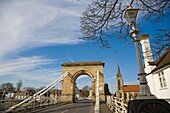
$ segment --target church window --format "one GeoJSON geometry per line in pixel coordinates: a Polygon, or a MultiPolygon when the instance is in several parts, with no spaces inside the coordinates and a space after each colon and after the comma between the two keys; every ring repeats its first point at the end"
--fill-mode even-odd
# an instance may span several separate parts
{"type": "Polygon", "coordinates": [[[165,76],[164,77],[164,72],[162,70],[159,74],[158,72],[160,84],[161,88],[166,88],[167,86],[165,76]]]}

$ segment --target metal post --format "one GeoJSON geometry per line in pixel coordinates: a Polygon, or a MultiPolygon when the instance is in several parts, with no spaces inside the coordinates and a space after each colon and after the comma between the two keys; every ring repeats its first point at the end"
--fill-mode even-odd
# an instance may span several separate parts
{"type": "Polygon", "coordinates": [[[139,30],[135,28],[134,24],[132,27],[132,30],[130,30],[130,36],[133,38],[135,46],[137,59],[138,62],[139,74],[138,73],[140,84],[140,90],[139,94],[136,99],[156,99],[156,97],[151,94],[149,87],[147,84],[146,74],[143,67],[141,54],[140,52],[139,45],[139,41],[138,36],[139,30]]]}
{"type": "Polygon", "coordinates": [[[150,111],[148,112],[156,113],[154,112],[158,111],[158,113],[164,112],[168,112],[170,111],[168,102],[164,100],[159,99],[155,99],[157,98],[151,94],[149,87],[147,84],[146,74],[144,70],[143,64],[142,63],[142,59],[139,46],[139,41],[138,36],[139,30],[135,28],[136,20],[138,14],[138,10],[140,9],[132,9],[131,7],[125,11],[125,15],[124,16],[127,21],[132,28],[130,31],[130,35],[133,39],[135,45],[137,60],[138,61],[139,75],[138,73],[140,84],[140,90],[139,94],[135,100],[130,100],[128,103],[128,113],[144,113],[150,111]]]}
{"type": "Polygon", "coordinates": [[[100,95],[99,92],[100,94],[99,89],[100,86],[99,81],[99,70],[97,70],[97,74],[96,85],[96,98],[95,109],[95,113],[100,113],[100,101],[99,98],[100,100],[99,95],[100,95]]]}

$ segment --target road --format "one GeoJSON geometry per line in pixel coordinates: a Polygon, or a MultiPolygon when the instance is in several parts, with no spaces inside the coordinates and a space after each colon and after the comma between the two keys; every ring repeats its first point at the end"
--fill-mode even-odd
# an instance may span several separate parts
{"type": "Polygon", "coordinates": [[[94,105],[91,100],[83,100],[79,101],[75,103],[68,104],[66,105],[60,106],[53,108],[41,111],[37,112],[40,113],[93,113],[94,111],[94,105]]]}

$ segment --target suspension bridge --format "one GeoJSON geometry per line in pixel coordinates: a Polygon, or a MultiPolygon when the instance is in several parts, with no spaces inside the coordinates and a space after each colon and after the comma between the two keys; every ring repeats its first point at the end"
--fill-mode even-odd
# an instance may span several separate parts
{"type": "MultiPolygon", "coordinates": [[[[163,113],[169,113],[170,113],[170,107],[168,103],[163,100],[156,99],[152,100],[137,100],[131,101],[127,104],[125,104],[124,100],[115,98],[112,96],[105,96],[104,87],[104,76],[103,72],[104,64],[103,62],[67,62],[69,63],[64,63],[62,64],[62,68],[63,74],[58,78],[44,88],[39,91],[32,96],[29,97],[17,104],[12,106],[4,112],[9,113],[13,113],[17,112],[22,113],[54,113],[128,113],[142,113],[147,111],[151,111],[152,113],[153,108],[158,109],[159,107],[159,111],[163,111],[163,113]],[[86,99],[82,99],[78,101],[77,101],[75,97],[75,93],[77,88],[75,83],[77,78],[82,75],[87,75],[91,78],[92,82],[92,87],[91,100],[86,99]],[[62,92],[60,96],[49,96],[45,94],[49,91],[50,91],[55,88],[55,86],[60,83],[62,83],[62,92]]],[[[162,113],[162,112],[155,112],[158,113],[162,113]]]]}
{"type": "MultiPolygon", "coordinates": [[[[104,76],[103,72],[104,64],[103,62],[69,62],[67,63],[63,63],[62,66],[63,75],[62,75],[47,86],[28,98],[13,106],[12,106],[4,112],[30,112],[34,112],[38,109],[38,112],[50,112],[47,110],[54,110],[57,112],[62,113],[66,112],[70,113],[74,112],[74,110],[78,111],[81,113],[85,112],[86,113],[99,113],[101,112],[100,103],[106,102],[105,98],[104,89],[104,76]],[[91,100],[84,99],[77,101],[75,97],[75,91],[77,88],[75,84],[77,78],[82,75],[88,75],[92,80],[92,91],[91,96],[92,96],[91,100]],[[55,86],[60,83],[62,83],[62,92],[61,96],[47,96],[46,93],[54,89],[55,86]],[[73,102],[78,101],[75,103],[73,102]]],[[[109,113],[110,112],[109,108],[103,105],[102,108],[106,110],[107,108],[108,112],[109,113]]]]}

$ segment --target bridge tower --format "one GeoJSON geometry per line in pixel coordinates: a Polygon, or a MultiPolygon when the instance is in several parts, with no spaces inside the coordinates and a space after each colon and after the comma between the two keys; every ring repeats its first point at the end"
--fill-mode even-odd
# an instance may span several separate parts
{"type": "Polygon", "coordinates": [[[88,75],[92,80],[92,91],[93,101],[95,101],[95,88],[96,84],[95,83],[97,76],[97,70],[99,70],[100,74],[99,80],[100,84],[100,100],[101,102],[105,102],[104,85],[104,75],[103,73],[104,63],[99,61],[100,62],[71,62],[63,63],[62,66],[62,72],[64,73],[68,71],[69,72],[69,76],[66,76],[63,81],[62,86],[62,90],[61,101],[64,102],[74,102],[75,100],[75,90],[74,90],[76,86],[75,83],[77,78],[82,75],[88,75]]]}

